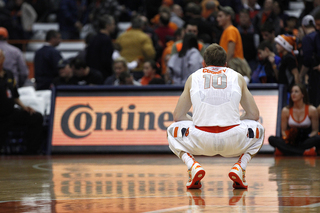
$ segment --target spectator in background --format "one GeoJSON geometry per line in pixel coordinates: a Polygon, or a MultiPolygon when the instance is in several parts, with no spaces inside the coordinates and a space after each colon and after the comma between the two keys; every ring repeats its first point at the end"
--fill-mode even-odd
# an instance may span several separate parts
{"type": "Polygon", "coordinates": [[[88,51],[88,47],[95,35],[96,34],[90,33],[88,33],[85,38],[85,47],[84,49],[79,51],[77,57],[82,59],[82,60],[86,61],[87,51],[88,51]]]}
{"type": "Polygon", "coordinates": [[[153,60],[149,60],[144,63],[143,68],[144,75],[140,80],[141,85],[148,85],[150,81],[154,79],[154,78],[161,79],[162,79],[160,75],[157,73],[158,68],[156,62],[153,60]]]}
{"type": "Polygon", "coordinates": [[[53,9],[53,2],[52,4],[51,0],[26,0],[26,2],[27,2],[33,7],[36,12],[37,16],[37,18],[36,22],[40,22],[42,23],[47,21],[48,16],[53,9]]]}
{"type": "Polygon", "coordinates": [[[255,30],[250,18],[249,11],[245,9],[244,9],[240,11],[239,18],[239,24],[237,28],[238,29],[241,36],[242,41],[243,45],[246,48],[243,48],[244,57],[247,61],[251,69],[251,70],[255,70],[257,66],[257,59],[256,61],[257,53],[257,48],[259,41],[259,35],[255,30]]]}
{"type": "Polygon", "coordinates": [[[276,47],[276,43],[274,39],[275,39],[275,31],[272,23],[268,22],[267,22],[261,26],[260,30],[263,40],[267,40],[272,46],[273,48],[273,52],[278,55],[278,52],[276,47]]]}
{"type": "Polygon", "coordinates": [[[2,27],[6,28],[10,35],[12,35],[14,34],[14,30],[13,21],[11,18],[11,16],[10,12],[6,6],[5,2],[2,0],[0,2],[0,19],[1,27],[2,27]]]}
{"type": "Polygon", "coordinates": [[[219,0],[221,6],[227,6],[231,7],[236,14],[240,14],[239,13],[243,8],[243,4],[241,0],[219,0]]]}
{"type": "Polygon", "coordinates": [[[58,76],[58,71],[57,67],[58,63],[62,58],[61,53],[55,48],[60,44],[61,40],[61,36],[59,32],[54,30],[49,30],[46,35],[45,39],[47,43],[43,45],[40,49],[35,52],[34,63],[34,67],[36,83],[36,89],[39,90],[43,90],[50,89],[50,86],[54,78],[58,76]]]}
{"type": "MultiPolygon", "coordinates": [[[[106,79],[104,83],[106,85],[112,85],[116,86],[120,85],[120,82],[119,77],[121,74],[122,73],[129,73],[128,64],[127,66],[127,61],[122,57],[118,57],[118,58],[114,60],[113,67],[114,74],[106,79]]],[[[133,79],[133,84],[136,85],[141,85],[140,83],[134,80],[133,79]]]]}
{"type": "Polygon", "coordinates": [[[196,4],[190,4],[190,10],[188,16],[189,14],[189,18],[188,23],[192,22],[196,24],[198,29],[197,37],[198,39],[206,37],[208,37],[208,42],[206,42],[211,44],[213,37],[213,30],[211,26],[210,22],[206,21],[201,15],[201,6],[196,4]]]}
{"type": "Polygon", "coordinates": [[[275,38],[276,44],[277,42],[276,47],[281,57],[281,61],[279,66],[278,75],[278,83],[286,85],[288,93],[290,90],[291,92],[292,85],[300,83],[299,76],[298,66],[296,58],[294,54],[294,52],[296,49],[296,44],[295,37],[287,35],[280,35],[275,38]]]}
{"type": "Polygon", "coordinates": [[[183,11],[180,5],[178,4],[174,4],[171,9],[171,13],[170,22],[171,22],[176,24],[178,28],[182,28],[184,24],[184,20],[182,19],[183,17],[183,11]]]}
{"type": "Polygon", "coordinates": [[[14,39],[30,39],[32,35],[32,24],[36,21],[37,15],[37,14],[33,7],[28,3],[23,0],[15,0],[7,2],[7,7],[10,12],[12,21],[12,27],[11,38],[14,39]]]}
{"type": "Polygon", "coordinates": [[[9,70],[3,69],[3,65],[5,58],[4,54],[2,50],[0,50],[0,149],[4,146],[8,135],[8,131],[13,127],[22,126],[26,127],[25,135],[27,150],[26,154],[38,154],[40,150],[43,141],[42,134],[42,130],[43,118],[41,114],[35,111],[31,108],[23,104],[19,98],[19,94],[17,90],[16,82],[14,78],[13,73],[9,70]],[[14,106],[16,103],[21,108],[15,108],[14,106]]]}
{"type": "Polygon", "coordinates": [[[37,18],[37,14],[33,7],[28,3],[24,0],[15,0],[15,8],[17,8],[16,13],[15,15],[17,16],[16,18],[19,23],[21,22],[22,29],[24,34],[23,33],[23,38],[25,39],[29,39],[31,38],[33,33],[32,31],[32,27],[35,22],[37,18]],[[20,18],[20,22],[19,20],[20,18]]]}
{"type": "Polygon", "coordinates": [[[58,63],[57,67],[58,67],[59,76],[55,78],[54,79],[52,84],[55,86],[62,85],[74,85],[77,83],[73,77],[73,72],[69,64],[69,61],[61,59],[58,63]]]}
{"type": "MultiPolygon", "coordinates": [[[[159,7],[159,11],[158,14],[153,17],[150,22],[155,26],[153,27],[158,27],[160,23],[160,14],[165,13],[166,13],[170,16],[171,16],[171,12],[170,7],[169,7],[166,5],[161,5],[163,6],[159,7]]],[[[169,21],[168,26],[170,28],[174,31],[178,29],[178,26],[173,22],[169,21]]]]}
{"type": "Polygon", "coordinates": [[[223,27],[223,32],[221,36],[219,44],[226,51],[227,55],[227,63],[230,68],[235,70],[241,74],[245,79],[247,84],[249,83],[251,75],[251,71],[248,64],[244,58],[242,41],[241,36],[237,28],[232,25],[232,21],[235,15],[233,9],[228,6],[224,7],[220,6],[217,19],[219,26],[223,27]]]}
{"type": "Polygon", "coordinates": [[[320,34],[316,31],[315,26],[315,19],[310,15],[306,15],[302,20],[301,24],[305,35],[302,40],[302,51],[303,57],[302,66],[300,72],[300,80],[305,83],[305,79],[306,73],[308,76],[308,92],[310,100],[310,103],[317,107],[320,103],[320,88],[319,84],[320,80],[320,71],[316,69],[320,62],[320,34]]]}
{"type": "Polygon", "coordinates": [[[297,24],[298,18],[294,16],[289,16],[286,20],[286,27],[283,29],[284,33],[284,34],[288,34],[293,36],[298,37],[298,33],[299,33],[297,28],[297,24]]]}
{"type": "Polygon", "coordinates": [[[205,7],[207,12],[210,12],[210,14],[206,15],[202,15],[203,17],[207,17],[206,19],[211,25],[212,33],[212,43],[219,43],[222,32],[223,31],[219,25],[218,27],[217,17],[219,10],[218,11],[219,3],[217,0],[211,1],[213,0],[208,0],[206,1],[202,1],[205,3],[204,7],[205,7]]]}
{"type": "Polygon", "coordinates": [[[269,144],[276,149],[275,155],[309,155],[310,151],[306,151],[309,149],[312,149],[314,155],[320,154],[320,136],[318,136],[319,119],[317,111],[315,107],[311,105],[309,105],[307,92],[305,86],[301,84],[297,84],[292,87],[290,96],[289,105],[283,108],[281,114],[281,133],[282,137],[278,137],[272,136],[269,137],[269,144]],[[314,147],[316,147],[316,151],[315,153],[314,147]]]}
{"type": "Polygon", "coordinates": [[[118,34],[118,30],[117,23],[119,22],[119,18],[121,14],[125,13],[125,8],[124,6],[119,4],[119,0],[92,0],[90,4],[88,9],[89,13],[89,18],[96,32],[100,30],[99,23],[99,18],[107,14],[113,18],[115,22],[115,28],[113,32],[111,32],[109,36],[113,39],[117,39],[116,38],[118,34]]]}
{"type": "Polygon", "coordinates": [[[119,77],[119,85],[128,85],[137,86],[141,86],[141,84],[139,82],[135,81],[133,77],[130,73],[126,72],[122,72],[119,77]]]}
{"type": "Polygon", "coordinates": [[[255,16],[258,14],[261,9],[261,7],[257,2],[257,0],[248,0],[246,4],[245,2],[243,5],[245,10],[246,8],[249,12],[250,17],[251,21],[253,21],[255,16]]]}
{"type": "Polygon", "coordinates": [[[286,21],[288,17],[288,15],[284,13],[284,9],[285,5],[284,1],[281,2],[276,0],[273,3],[273,14],[275,15],[276,25],[279,24],[280,30],[280,31],[276,33],[280,34],[279,33],[283,34],[283,30],[285,26],[286,21]]]}
{"type": "Polygon", "coordinates": [[[83,26],[83,25],[86,21],[86,15],[85,11],[82,10],[83,5],[83,1],[82,1],[78,3],[77,0],[60,0],[59,10],[58,14],[58,18],[62,39],[79,39],[79,34],[83,26]],[[78,4],[81,4],[80,8],[78,8],[78,4]]]}
{"type": "Polygon", "coordinates": [[[140,17],[140,18],[143,24],[142,23],[142,28],[141,28],[144,33],[145,33],[151,38],[153,46],[156,52],[155,61],[158,61],[159,57],[160,58],[163,51],[163,47],[160,44],[159,38],[157,34],[155,33],[154,28],[150,26],[149,21],[146,16],[137,15],[140,17]]]}
{"type": "Polygon", "coordinates": [[[201,12],[202,10],[201,15],[202,17],[207,20],[210,15],[214,12],[217,11],[217,7],[219,6],[219,2],[216,0],[203,0],[201,3],[201,12]]]}
{"type": "Polygon", "coordinates": [[[172,49],[173,44],[177,41],[182,39],[183,37],[184,32],[183,30],[179,28],[174,34],[174,40],[171,40],[166,43],[166,47],[163,51],[161,59],[161,74],[164,75],[166,74],[167,68],[167,63],[170,57],[172,49]]]}
{"type": "Polygon", "coordinates": [[[118,37],[116,41],[122,48],[120,52],[121,56],[125,58],[129,63],[136,60],[140,60],[141,63],[136,68],[131,71],[135,80],[139,80],[144,75],[142,70],[143,64],[146,60],[154,59],[156,53],[152,43],[151,38],[147,34],[142,31],[143,24],[144,24],[140,17],[135,17],[132,21],[132,29],[125,32],[118,37]]]}
{"type": "Polygon", "coordinates": [[[319,12],[314,15],[315,23],[316,30],[319,32],[320,30],[320,12],[319,12]]]}
{"type": "Polygon", "coordinates": [[[170,17],[168,13],[162,12],[164,13],[160,13],[159,26],[155,31],[156,34],[158,35],[160,43],[163,49],[164,48],[166,47],[166,43],[169,39],[174,37],[174,32],[171,28],[170,29],[168,25],[169,23],[170,17]]]}
{"type": "Polygon", "coordinates": [[[276,16],[273,11],[273,5],[274,1],[272,0],[265,0],[264,2],[263,9],[256,15],[253,23],[255,27],[257,32],[259,32],[261,26],[266,23],[268,22],[272,24],[274,27],[275,35],[276,35],[280,34],[281,30],[280,21],[279,17],[276,16]]]}
{"type": "Polygon", "coordinates": [[[261,42],[258,47],[258,55],[260,62],[258,66],[252,73],[251,79],[251,83],[277,83],[278,74],[278,70],[281,59],[281,58],[273,53],[272,49],[272,45],[267,40],[262,42],[261,42]]]}
{"type": "Polygon", "coordinates": [[[101,73],[99,71],[87,66],[86,62],[82,60],[79,58],[75,57],[70,61],[70,65],[73,71],[73,74],[77,85],[82,85],[80,86],[89,85],[102,85],[103,83],[103,77],[101,73]]]}
{"type": "MultiPolygon", "coordinates": [[[[194,21],[189,21],[191,22],[186,22],[183,31],[183,36],[187,34],[192,34],[197,37],[198,37],[198,27],[196,22],[194,21]]],[[[173,44],[171,54],[179,53],[182,49],[182,40],[178,40],[173,44]]],[[[202,56],[204,52],[205,51],[205,47],[203,43],[199,41],[198,42],[198,49],[200,52],[202,56]]]]}
{"type": "Polygon", "coordinates": [[[0,27],[0,48],[4,53],[6,57],[5,58],[3,65],[4,69],[10,70],[13,74],[17,84],[17,88],[23,86],[26,81],[28,77],[29,71],[24,58],[23,54],[20,49],[12,45],[8,44],[7,40],[9,39],[8,30],[7,32],[6,28],[0,27]]]}
{"type": "Polygon", "coordinates": [[[186,34],[183,39],[183,43],[181,51],[178,53],[173,54],[170,58],[167,65],[168,68],[167,75],[169,75],[168,79],[171,79],[172,84],[179,85],[184,85],[190,74],[203,67],[203,58],[198,49],[198,42],[194,34],[186,34]]]}
{"type": "Polygon", "coordinates": [[[113,74],[112,67],[113,60],[112,56],[114,49],[110,35],[114,31],[115,27],[115,22],[114,18],[108,15],[105,15],[99,18],[99,31],[92,39],[88,46],[86,56],[86,62],[89,67],[97,70],[101,72],[103,76],[102,81],[113,74]]]}
{"type": "Polygon", "coordinates": [[[310,15],[314,16],[318,13],[320,12],[320,0],[314,0],[313,3],[313,9],[310,13],[310,15]]]}

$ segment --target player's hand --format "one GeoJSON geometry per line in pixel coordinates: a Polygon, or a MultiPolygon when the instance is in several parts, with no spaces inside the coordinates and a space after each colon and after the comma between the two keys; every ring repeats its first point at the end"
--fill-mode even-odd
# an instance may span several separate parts
{"type": "Polygon", "coordinates": [[[320,72],[320,63],[319,65],[314,67],[313,70],[316,70],[320,72]]]}
{"type": "Polygon", "coordinates": [[[32,115],[33,114],[36,112],[34,109],[28,106],[23,109],[28,112],[28,113],[32,115]]]}

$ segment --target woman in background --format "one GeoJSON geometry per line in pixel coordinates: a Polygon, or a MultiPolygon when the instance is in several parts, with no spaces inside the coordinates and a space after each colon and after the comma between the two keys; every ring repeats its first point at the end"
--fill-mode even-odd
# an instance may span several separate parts
{"type": "Polygon", "coordinates": [[[320,155],[320,136],[318,135],[319,121],[317,109],[313,106],[309,104],[307,91],[305,86],[301,84],[295,84],[292,88],[289,103],[290,104],[282,109],[281,118],[281,131],[282,137],[278,137],[272,136],[269,137],[269,144],[275,148],[276,148],[276,155],[320,155]]]}
{"type": "Polygon", "coordinates": [[[169,75],[169,79],[171,79],[172,83],[172,84],[179,85],[184,85],[186,81],[190,74],[203,67],[203,58],[200,53],[198,49],[198,42],[196,36],[192,34],[186,34],[183,39],[183,45],[181,51],[172,55],[169,60],[167,66],[169,70],[167,72],[169,75]]]}

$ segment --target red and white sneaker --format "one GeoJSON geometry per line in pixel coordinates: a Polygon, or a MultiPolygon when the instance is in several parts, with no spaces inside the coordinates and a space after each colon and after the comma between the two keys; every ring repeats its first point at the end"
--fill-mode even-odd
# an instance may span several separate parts
{"type": "Polygon", "coordinates": [[[235,163],[233,167],[232,168],[229,173],[229,177],[234,183],[233,182],[233,187],[236,189],[247,189],[248,187],[248,185],[245,179],[245,172],[241,167],[239,163],[235,163]]]}
{"type": "Polygon", "coordinates": [[[195,161],[192,166],[191,169],[188,170],[189,175],[189,179],[186,185],[187,189],[196,189],[201,188],[201,180],[205,175],[205,171],[197,161],[195,161]]]}

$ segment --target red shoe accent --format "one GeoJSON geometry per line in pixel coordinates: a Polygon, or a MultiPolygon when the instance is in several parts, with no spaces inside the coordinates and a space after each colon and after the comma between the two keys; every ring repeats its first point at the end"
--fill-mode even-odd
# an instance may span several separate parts
{"type": "Polygon", "coordinates": [[[276,156],[283,156],[284,154],[277,148],[276,147],[274,154],[276,156]]]}
{"type": "Polygon", "coordinates": [[[306,156],[317,156],[317,154],[315,148],[315,147],[312,148],[304,151],[303,155],[306,156]]]}
{"type": "Polygon", "coordinates": [[[189,179],[186,185],[187,189],[198,189],[202,187],[201,180],[205,175],[205,171],[197,161],[195,161],[190,170],[188,170],[189,175],[189,179]]]}

